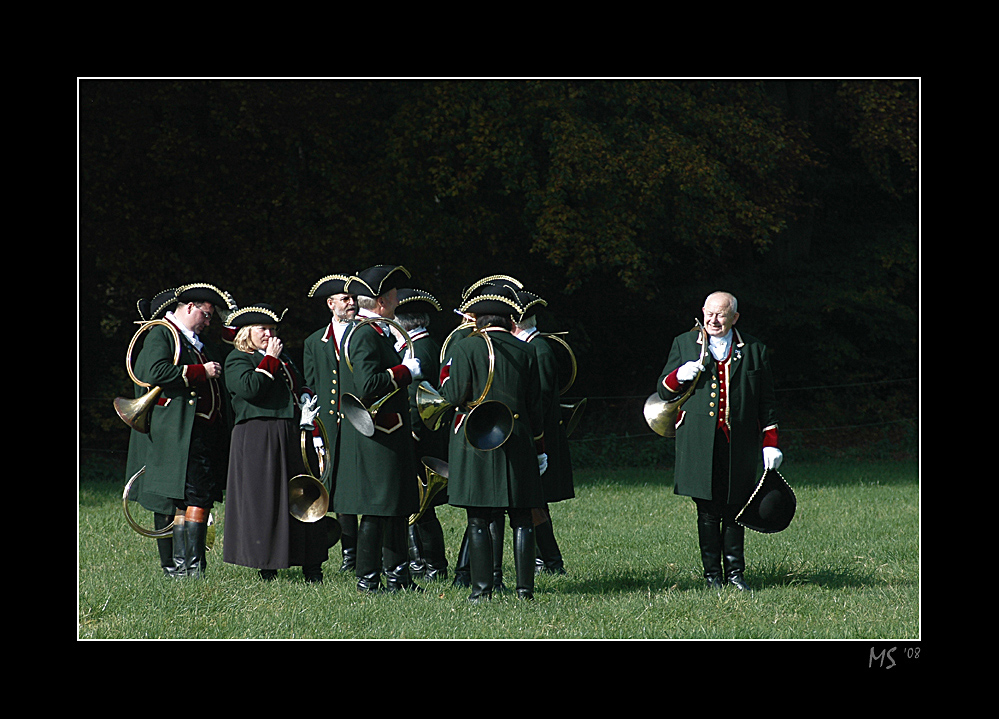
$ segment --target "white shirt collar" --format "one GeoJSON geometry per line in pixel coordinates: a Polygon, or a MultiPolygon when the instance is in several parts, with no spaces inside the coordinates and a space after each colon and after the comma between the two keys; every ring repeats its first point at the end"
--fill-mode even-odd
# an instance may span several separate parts
{"type": "Polygon", "coordinates": [[[184,326],[172,311],[168,311],[166,314],[166,318],[172,322],[184,335],[193,346],[200,352],[203,348],[203,344],[195,333],[191,330],[184,326]]]}
{"type": "Polygon", "coordinates": [[[723,361],[728,355],[734,332],[730,329],[728,333],[722,337],[717,337],[709,336],[709,348],[716,361],[723,361]]]}

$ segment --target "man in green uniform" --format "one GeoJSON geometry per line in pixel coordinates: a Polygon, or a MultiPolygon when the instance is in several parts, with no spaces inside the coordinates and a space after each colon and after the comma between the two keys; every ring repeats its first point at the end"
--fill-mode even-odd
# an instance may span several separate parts
{"type": "Polygon", "coordinates": [[[705,579],[711,588],[720,588],[726,581],[741,590],[750,589],[745,580],[744,528],[735,522],[735,516],[748,500],[757,481],[761,449],[764,466],[775,470],[783,459],[777,443],[777,414],[773,377],[764,343],[733,328],[739,317],[736,298],[727,292],[714,292],[706,298],[703,308],[704,326],[709,346],[702,366],[699,362],[702,344],[701,333],[692,330],[675,338],[658,384],[658,396],[667,402],[679,397],[694,383],[695,388],[676,419],[675,494],[692,497],[697,507],[697,528],[705,579]]]}
{"type": "Polygon", "coordinates": [[[540,476],[546,467],[540,378],[535,351],[512,336],[512,317],[524,311],[511,287],[493,285],[484,287],[463,304],[460,311],[476,315],[476,328],[490,340],[476,333],[456,342],[450,362],[442,370],[441,396],[457,408],[449,449],[449,504],[466,509],[472,592],[470,601],[490,599],[494,588],[494,551],[489,526],[498,513],[508,512],[514,536],[514,556],[517,598],[533,599],[535,544],[531,509],[544,505],[540,476]],[[473,446],[474,437],[466,436],[466,426],[472,422],[473,413],[492,411],[486,403],[493,400],[503,403],[512,417],[510,434],[503,443],[490,449],[473,446]]]}
{"type": "Polygon", "coordinates": [[[339,513],[359,515],[356,574],[359,591],[380,591],[380,574],[385,571],[388,591],[417,588],[409,573],[407,534],[408,517],[419,508],[418,488],[413,475],[415,456],[406,388],[421,377],[418,360],[408,356],[400,362],[390,324],[376,320],[393,319],[398,300],[398,285],[410,276],[403,266],[377,265],[352,276],[345,287],[345,293],[358,295],[360,307],[357,324],[344,334],[341,353],[348,370],[341,373],[342,392],[360,399],[366,408],[381,402],[374,416],[374,433],[368,437],[350,422],[341,424],[341,454],[334,505],[339,513]]]}
{"type": "MultiPolygon", "coordinates": [[[[424,290],[405,288],[398,290],[399,304],[395,311],[396,319],[409,336],[412,343],[414,356],[419,360],[422,375],[436,380],[439,375],[441,346],[429,333],[432,313],[439,313],[442,308],[436,298],[424,290]]],[[[411,575],[430,581],[447,579],[447,565],[443,528],[434,508],[447,502],[446,489],[437,493],[416,523],[409,526],[408,533],[411,575]]],[[[432,430],[425,425],[420,416],[416,400],[417,383],[411,383],[408,388],[411,427],[415,445],[414,481],[423,482],[427,473],[420,458],[426,456],[447,462],[447,427],[432,430]]],[[[402,355],[407,348],[402,340],[397,340],[396,348],[402,355]]]]}
{"type": "Polygon", "coordinates": [[[564,560],[554,533],[550,510],[551,504],[575,497],[572,466],[560,400],[562,387],[556,354],[550,340],[537,330],[537,311],[548,304],[535,293],[520,289],[517,294],[525,309],[522,315],[515,320],[514,335],[536,349],[541,377],[541,389],[545,420],[546,453],[548,458],[548,468],[542,478],[546,504],[535,511],[535,531],[539,557],[538,571],[554,574],[565,574],[564,560]]]}
{"type": "MultiPolygon", "coordinates": [[[[310,289],[309,296],[323,299],[331,315],[331,320],[326,326],[313,333],[305,340],[303,350],[303,370],[306,383],[320,398],[319,417],[325,430],[329,446],[321,449],[326,453],[325,461],[332,463],[330,495],[334,497],[340,454],[340,436],[341,418],[339,401],[341,394],[341,361],[340,348],[344,334],[355,319],[358,311],[357,296],[343,291],[350,276],[334,274],[321,278],[310,289]]],[[[337,517],[342,529],[341,539],[342,561],[340,571],[354,571],[356,562],[357,516],[338,513],[337,517]]]]}
{"type": "MultiPolygon", "coordinates": [[[[224,353],[201,336],[217,313],[226,314],[235,307],[228,294],[209,284],[190,284],[158,295],[153,306],[139,303],[150,311],[144,318],[165,320],[170,326],[158,325],[149,329],[134,364],[134,373],[138,380],[163,389],[149,417],[148,433],[131,430],[126,474],[130,477],[144,467],[144,472],[132,486],[130,498],[154,513],[156,528],[164,528],[174,522],[171,540],[159,540],[161,566],[168,577],[204,576],[206,565],[205,551],[208,519],[213,503],[222,499],[227,470],[229,436],[232,424],[231,408],[221,382],[224,353]]],[[[136,385],[136,397],[145,393],[147,389],[136,385]]]]}

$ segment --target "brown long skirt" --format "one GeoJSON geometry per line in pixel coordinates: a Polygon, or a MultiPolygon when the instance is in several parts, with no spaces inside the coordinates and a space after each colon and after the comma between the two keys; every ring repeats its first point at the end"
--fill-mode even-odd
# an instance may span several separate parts
{"type": "Polygon", "coordinates": [[[304,523],[290,516],[288,505],[288,485],[292,477],[305,471],[297,438],[297,428],[292,420],[261,418],[246,421],[235,426],[232,433],[225,504],[223,562],[261,569],[276,569],[322,563],[328,559],[327,534],[322,522],[304,523]]]}

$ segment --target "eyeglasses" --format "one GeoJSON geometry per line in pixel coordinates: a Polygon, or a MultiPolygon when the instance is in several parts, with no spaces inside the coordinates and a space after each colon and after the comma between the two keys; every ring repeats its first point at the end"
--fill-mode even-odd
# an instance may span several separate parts
{"type": "Polygon", "coordinates": [[[205,320],[211,321],[213,318],[213,314],[207,312],[200,308],[195,305],[194,306],[195,308],[203,314],[205,320]]]}

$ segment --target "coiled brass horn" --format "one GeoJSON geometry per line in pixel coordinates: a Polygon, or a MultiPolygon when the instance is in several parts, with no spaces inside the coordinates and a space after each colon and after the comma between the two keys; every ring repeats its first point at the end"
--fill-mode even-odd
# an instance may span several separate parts
{"type": "MultiPolygon", "coordinates": [[[[171,538],[174,527],[173,521],[161,529],[147,529],[138,524],[133,518],[129,509],[129,497],[132,485],[138,477],[144,473],[146,467],[142,466],[129,480],[125,486],[122,497],[124,515],[129,526],[141,536],[154,539],[171,538]]],[[[216,534],[213,515],[209,513],[207,524],[206,541],[206,549],[210,550],[214,545],[216,534]]]]}
{"type": "Polygon", "coordinates": [[[434,497],[447,486],[449,467],[447,462],[436,458],[424,456],[421,460],[425,468],[426,480],[418,477],[418,486],[420,498],[419,511],[409,516],[408,525],[414,525],[429,508],[434,497]]]}
{"type": "MultiPolygon", "coordinates": [[[[463,421],[466,440],[474,447],[481,450],[490,451],[502,446],[512,433],[514,418],[510,408],[498,400],[485,400],[493,383],[495,367],[495,352],[487,331],[476,330],[468,336],[481,336],[487,344],[489,363],[486,381],[480,397],[466,406],[467,413],[463,421]]],[[[425,425],[433,431],[440,427],[447,410],[454,406],[445,399],[427,382],[423,380],[418,387],[416,393],[417,410],[425,425]]]]}
{"type": "MultiPolygon", "coordinates": [[[[373,436],[375,432],[375,417],[378,411],[386,401],[403,387],[399,386],[380,399],[367,406],[360,398],[348,393],[343,394],[340,401],[340,405],[344,415],[361,434],[367,437],[373,436]]],[[[349,345],[354,332],[360,327],[367,324],[384,322],[394,327],[401,335],[407,346],[406,352],[411,358],[414,354],[413,343],[405,329],[397,322],[390,319],[378,317],[368,317],[354,325],[344,340],[343,355],[348,367],[352,371],[353,367],[349,354],[349,345]]]]}
{"type": "MultiPolygon", "coordinates": [[[[332,472],[332,462],[326,461],[322,454],[318,454],[318,462],[320,474],[319,478],[309,474],[296,475],[289,481],[288,494],[289,513],[297,520],[308,523],[316,522],[324,518],[329,510],[330,498],[328,485],[332,472]]],[[[312,433],[307,429],[301,431],[301,445],[303,461],[308,470],[310,465],[307,450],[307,439],[312,433]]],[[[317,417],[313,421],[317,426],[324,448],[329,449],[328,437],[322,421],[317,417]]]]}
{"type": "Polygon", "coordinates": [[[553,340],[564,347],[568,353],[571,370],[569,378],[566,384],[560,388],[560,395],[564,395],[574,383],[577,375],[577,363],[575,355],[569,344],[561,335],[566,334],[564,331],[559,333],[540,333],[542,337],[553,340]]]}
{"type": "MultiPolygon", "coordinates": [[[[678,398],[671,400],[663,400],[659,398],[658,393],[654,393],[647,398],[644,407],[645,420],[652,430],[661,436],[668,438],[675,438],[675,422],[680,409],[693,392],[701,373],[699,370],[686,390],[678,398]]],[[[708,340],[706,332],[700,321],[695,319],[696,328],[701,332],[701,347],[699,359],[699,363],[702,368],[708,347],[708,340]]]]}
{"type": "Polygon", "coordinates": [[[587,402],[587,398],[584,398],[574,404],[560,404],[563,415],[568,414],[568,419],[562,419],[565,425],[566,437],[572,434],[578,425],[587,402]]]}
{"type": "Polygon", "coordinates": [[[162,390],[160,386],[153,386],[138,379],[133,372],[132,363],[132,355],[135,344],[142,333],[154,326],[165,326],[170,330],[174,340],[175,348],[172,364],[176,365],[179,361],[181,346],[178,331],[168,320],[152,320],[141,325],[133,337],[126,353],[126,369],[133,382],[138,386],[150,388],[145,394],[137,398],[131,398],[119,397],[114,400],[113,405],[120,418],[131,428],[141,433],[149,433],[149,415],[152,408],[156,403],[162,390]]]}

